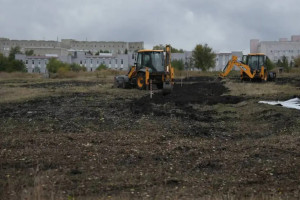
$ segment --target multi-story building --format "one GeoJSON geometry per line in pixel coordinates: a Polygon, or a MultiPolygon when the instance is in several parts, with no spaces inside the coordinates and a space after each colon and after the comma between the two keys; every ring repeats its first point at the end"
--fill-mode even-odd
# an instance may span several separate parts
{"type": "Polygon", "coordinates": [[[47,73],[47,71],[46,67],[48,63],[50,58],[54,56],[47,55],[49,56],[27,56],[23,54],[16,54],[15,59],[23,61],[27,69],[27,72],[32,73],[47,73]]]}
{"type": "Polygon", "coordinates": [[[119,42],[115,41],[111,41],[107,42],[103,41],[78,41],[70,39],[62,39],[61,42],[61,47],[71,50],[78,51],[82,50],[85,51],[90,51],[94,54],[98,52],[108,52],[114,54],[119,54],[132,53],[137,51],[141,49],[143,49],[144,45],[143,42],[123,42],[119,41],[119,42]]]}
{"type": "Polygon", "coordinates": [[[144,42],[117,42],[113,41],[109,42],[103,41],[78,41],[71,39],[62,39],[61,42],[57,41],[33,40],[11,40],[7,38],[0,38],[0,52],[6,56],[8,56],[10,49],[13,47],[19,46],[24,54],[26,50],[34,50],[34,55],[39,56],[43,56],[47,54],[55,54],[58,56],[64,56],[68,55],[69,51],[89,51],[95,54],[98,52],[108,52],[114,54],[119,54],[132,53],[144,48],[144,42]]]}
{"type": "Polygon", "coordinates": [[[75,51],[70,53],[66,56],[57,56],[52,54],[48,54],[44,56],[27,56],[23,54],[17,54],[15,58],[19,60],[23,61],[29,73],[47,73],[46,67],[49,61],[49,59],[54,57],[63,62],[71,64],[71,63],[75,63],[85,67],[87,71],[95,71],[99,65],[104,64],[110,69],[125,70],[129,70],[129,66],[134,65],[134,57],[130,54],[122,54],[102,53],[96,56],[95,56],[83,51],[75,51]]]}
{"type": "Polygon", "coordinates": [[[102,53],[98,54],[100,55],[94,56],[82,51],[80,52],[74,51],[73,55],[69,56],[69,63],[75,63],[80,65],[86,67],[87,71],[95,71],[98,66],[102,64],[106,65],[108,68],[113,69],[124,70],[128,70],[129,67],[132,62],[132,55],[130,54],[122,54],[102,53]]]}
{"type": "Polygon", "coordinates": [[[254,39],[250,40],[250,53],[263,53],[269,57],[273,62],[276,62],[284,56],[286,56],[289,61],[289,62],[294,60],[294,58],[298,57],[300,54],[300,35],[293,35],[295,36],[291,36],[291,41],[286,38],[281,38],[277,41],[259,41],[258,39],[254,39]]]}
{"type": "MultiPolygon", "coordinates": [[[[12,47],[19,46],[24,53],[27,50],[34,50],[34,56],[28,56],[19,54],[15,58],[24,62],[27,68],[28,72],[33,73],[33,72],[40,73],[46,73],[46,66],[50,58],[55,57],[61,61],[71,64],[72,62],[80,65],[86,67],[87,71],[95,71],[99,65],[104,64],[109,68],[123,70],[129,70],[129,67],[134,65],[135,59],[135,52],[143,48],[143,42],[116,42],[78,41],[70,39],[64,39],[60,42],[56,41],[17,40],[11,40],[4,38],[0,38],[0,52],[7,56],[12,47]],[[99,53],[101,52],[110,52],[108,53],[99,53]]],[[[210,71],[219,71],[223,69],[231,58],[232,55],[237,55],[241,60],[242,56],[242,52],[233,52],[229,53],[216,53],[216,66],[210,71]]],[[[173,53],[171,57],[172,60],[182,60],[186,70],[198,70],[193,66],[192,51],[186,51],[183,53],[173,53]]]]}

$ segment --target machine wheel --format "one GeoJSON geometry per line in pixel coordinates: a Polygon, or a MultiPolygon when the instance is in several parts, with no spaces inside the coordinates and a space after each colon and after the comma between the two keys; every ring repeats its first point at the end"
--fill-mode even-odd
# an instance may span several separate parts
{"type": "Polygon", "coordinates": [[[158,89],[163,89],[163,83],[160,83],[156,84],[157,88],[158,89]]]}
{"type": "Polygon", "coordinates": [[[126,83],[124,79],[121,86],[123,89],[126,89],[126,83]]]}
{"type": "Polygon", "coordinates": [[[141,90],[146,88],[145,78],[145,74],[143,73],[138,73],[136,81],[137,81],[137,84],[136,84],[139,90],[140,89],[141,90]]]}

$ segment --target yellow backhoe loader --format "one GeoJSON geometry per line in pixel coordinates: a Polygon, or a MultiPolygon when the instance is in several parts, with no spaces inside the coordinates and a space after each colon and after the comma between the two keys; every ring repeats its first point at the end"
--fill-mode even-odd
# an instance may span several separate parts
{"type": "Polygon", "coordinates": [[[275,79],[276,77],[276,73],[274,72],[268,72],[266,67],[266,63],[267,59],[266,55],[259,53],[255,53],[257,54],[252,54],[244,55],[242,60],[244,61],[240,62],[239,63],[237,56],[232,55],[232,58],[227,64],[220,75],[221,79],[227,76],[233,68],[235,66],[239,68],[240,70],[240,76],[241,80],[256,80],[271,81],[275,79]]]}
{"type": "Polygon", "coordinates": [[[149,89],[150,81],[157,86],[158,89],[163,89],[163,93],[171,93],[174,83],[174,70],[171,64],[171,45],[166,45],[165,51],[161,50],[142,50],[138,51],[137,58],[135,65],[131,67],[127,75],[115,76],[115,86],[121,88],[137,87],[139,89],[149,89]]]}

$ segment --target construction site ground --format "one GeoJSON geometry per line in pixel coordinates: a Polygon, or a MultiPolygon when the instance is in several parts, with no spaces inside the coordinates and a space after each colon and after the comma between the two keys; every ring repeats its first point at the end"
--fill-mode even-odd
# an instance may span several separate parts
{"type": "Polygon", "coordinates": [[[277,81],[268,83],[241,82],[235,77],[219,81],[213,76],[204,76],[200,74],[196,77],[182,77],[177,80],[172,94],[163,96],[160,90],[154,90],[154,98],[150,99],[149,91],[142,91],[135,89],[121,89],[112,87],[113,76],[65,79],[21,78],[0,78],[0,199],[164,199],[300,199],[300,111],[271,105],[259,104],[259,100],[286,100],[300,95],[300,78],[296,76],[279,76],[277,81]]]}

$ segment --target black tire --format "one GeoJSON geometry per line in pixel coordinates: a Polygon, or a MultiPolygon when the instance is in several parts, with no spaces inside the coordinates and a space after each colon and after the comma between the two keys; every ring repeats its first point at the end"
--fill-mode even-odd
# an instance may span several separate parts
{"type": "Polygon", "coordinates": [[[163,89],[163,83],[158,83],[160,84],[156,84],[158,90],[159,89],[163,89]]]}

